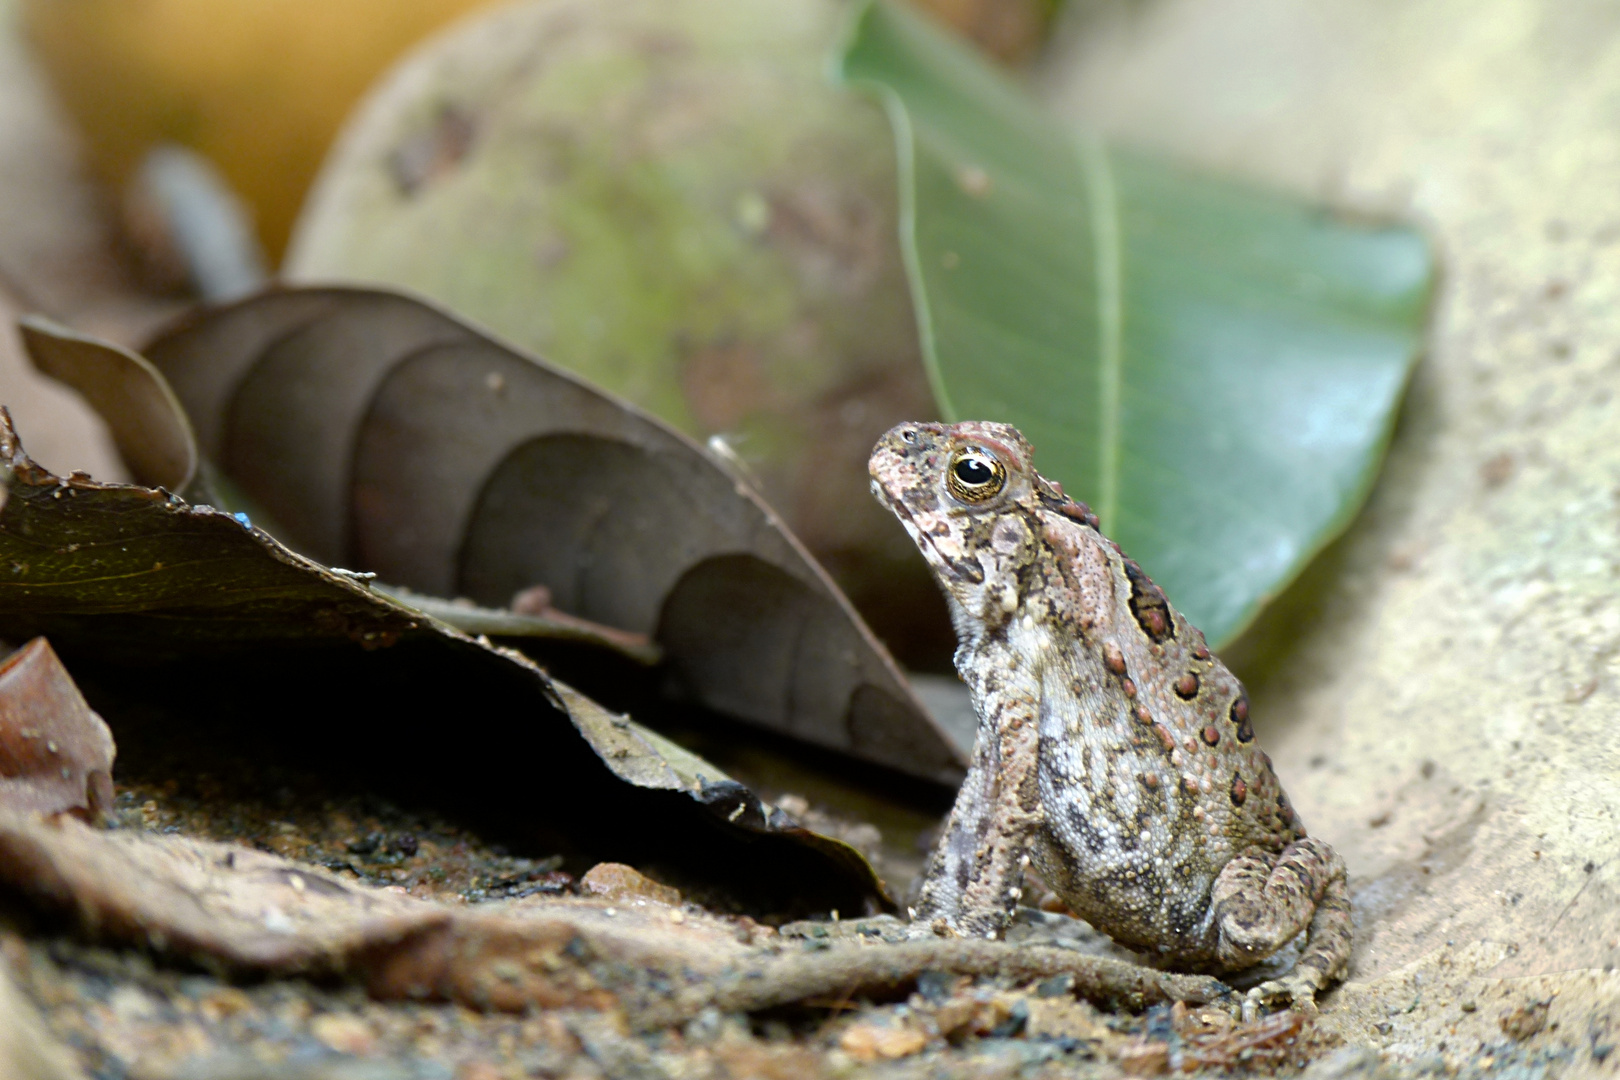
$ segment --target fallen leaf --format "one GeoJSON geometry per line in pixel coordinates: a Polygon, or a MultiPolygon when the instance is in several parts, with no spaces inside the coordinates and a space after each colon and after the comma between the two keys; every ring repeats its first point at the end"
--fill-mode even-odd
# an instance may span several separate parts
{"type": "Polygon", "coordinates": [[[50,814],[69,811],[95,820],[112,807],[113,794],[111,771],[115,752],[113,737],[102,719],[92,711],[46,639],[36,638],[0,662],[0,804],[10,809],[50,814]]]}
{"type": "Polygon", "coordinates": [[[669,426],[416,300],[371,289],[280,290],[199,314],[152,342],[146,354],[174,387],[189,414],[201,450],[290,546],[327,563],[371,571],[388,584],[501,609],[520,591],[544,584],[557,608],[583,619],[651,637],[663,650],[671,683],[709,709],[930,779],[955,784],[963,773],[964,757],[923,708],[888,655],[823,571],[749,485],[669,426]]]}
{"type": "Polygon", "coordinates": [[[83,336],[39,316],[30,316],[19,319],[19,329],[30,358],[41,372],[78,390],[108,425],[117,450],[136,481],[150,487],[161,487],[179,494],[187,494],[199,467],[195,444],[188,419],[165,379],[144,358],[116,346],[83,336]]]}
{"type": "Polygon", "coordinates": [[[933,418],[896,232],[895,163],[888,129],[877,106],[828,83],[824,56],[845,21],[844,4],[816,0],[530,0],[492,8],[435,36],[381,79],[335,143],[305,206],[281,273],[287,282],[376,284],[428,299],[659,417],[733,460],[891,645],[914,664],[946,664],[953,644],[944,600],[895,521],[868,497],[867,456],[882,431],[908,418],[933,418]]]}
{"type": "Polygon", "coordinates": [[[319,566],[239,517],[148,488],[52,476],[28,459],[0,409],[0,460],[13,474],[0,524],[0,638],[44,637],[114,702],[157,704],[170,739],[228,740],[248,753],[329,771],[337,781],[432,804],[530,847],[664,867],[682,877],[726,888],[767,910],[862,910],[887,904],[881,884],[855,849],[799,827],[719,769],[553,678],[520,652],[489,645],[367,587],[360,576],[319,566]],[[223,708],[235,722],[218,723],[223,708]]]}
{"type": "Polygon", "coordinates": [[[320,870],[243,846],[125,831],[97,831],[70,820],[43,821],[0,809],[0,885],[50,910],[69,909],[84,929],[109,942],[142,945],[166,955],[242,972],[275,975],[352,975],[365,983],[376,998],[448,999],[481,1008],[520,1011],[530,1006],[604,1008],[643,974],[716,973],[745,951],[729,922],[695,913],[678,925],[584,899],[453,907],[353,883],[320,870]]]}

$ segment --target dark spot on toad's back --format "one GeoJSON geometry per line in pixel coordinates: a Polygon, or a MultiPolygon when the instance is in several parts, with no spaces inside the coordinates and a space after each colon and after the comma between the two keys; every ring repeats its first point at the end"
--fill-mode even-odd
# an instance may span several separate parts
{"type": "Polygon", "coordinates": [[[1254,735],[1249,716],[1249,705],[1246,695],[1240,695],[1232,704],[1229,710],[1229,718],[1237,727],[1237,737],[1240,742],[1246,743],[1253,740],[1254,735]]]}
{"type": "Polygon", "coordinates": [[[1159,588],[1132,559],[1124,558],[1123,564],[1131,589],[1129,605],[1137,623],[1153,642],[1160,643],[1174,637],[1174,624],[1167,598],[1159,588]]]}
{"type": "Polygon", "coordinates": [[[1112,642],[1105,642],[1103,650],[1105,664],[1110,672],[1115,675],[1125,675],[1127,668],[1123,654],[1118,645],[1112,642]]]}

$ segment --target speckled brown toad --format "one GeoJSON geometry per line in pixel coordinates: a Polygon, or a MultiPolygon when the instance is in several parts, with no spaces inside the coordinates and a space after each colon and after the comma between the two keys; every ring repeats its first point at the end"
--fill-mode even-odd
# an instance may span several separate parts
{"type": "Polygon", "coordinates": [[[1344,862],[1330,846],[1307,836],[1253,733],[1243,687],[1141,569],[1098,531],[1098,518],[1033,469],[1030,446],[1015,428],[991,422],[907,423],[883,435],[870,460],[874,493],[898,516],[931,565],[948,597],[959,639],[955,662],[980,716],[974,759],[924,876],[913,932],[998,937],[1014,913],[1028,865],[1080,916],[1119,942],[1183,969],[1229,972],[1255,965],[1304,932],[1307,936],[1293,971],[1250,992],[1249,1007],[1281,997],[1309,1009],[1317,992],[1344,973],[1352,942],[1344,862]]]}

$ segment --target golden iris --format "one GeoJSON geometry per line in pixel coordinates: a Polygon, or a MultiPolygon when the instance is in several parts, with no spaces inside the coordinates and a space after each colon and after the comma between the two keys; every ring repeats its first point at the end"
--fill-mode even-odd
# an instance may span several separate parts
{"type": "Polygon", "coordinates": [[[1006,469],[997,457],[978,447],[968,447],[957,451],[952,457],[946,473],[946,486],[951,495],[963,503],[971,504],[982,503],[999,493],[1006,484],[1006,469]]]}

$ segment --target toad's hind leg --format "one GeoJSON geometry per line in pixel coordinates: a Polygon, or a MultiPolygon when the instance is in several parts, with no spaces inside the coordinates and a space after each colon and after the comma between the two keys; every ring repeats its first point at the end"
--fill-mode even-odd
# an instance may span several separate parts
{"type": "Polygon", "coordinates": [[[1247,968],[1273,954],[1304,930],[1308,935],[1296,967],[1281,979],[1268,981],[1250,991],[1244,1013],[1252,1015],[1262,1002],[1286,997],[1296,1008],[1313,1009],[1315,994],[1344,974],[1351,952],[1351,917],[1343,859],[1329,845],[1314,839],[1300,839],[1278,855],[1254,852],[1230,861],[1217,880],[1212,893],[1218,934],[1217,959],[1228,970],[1247,968]]]}

